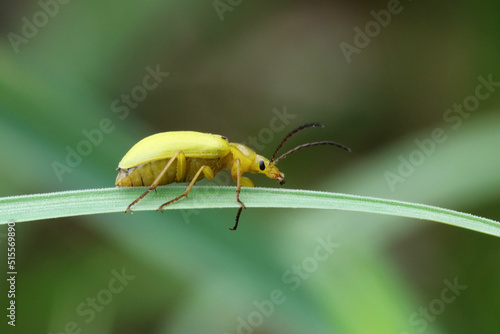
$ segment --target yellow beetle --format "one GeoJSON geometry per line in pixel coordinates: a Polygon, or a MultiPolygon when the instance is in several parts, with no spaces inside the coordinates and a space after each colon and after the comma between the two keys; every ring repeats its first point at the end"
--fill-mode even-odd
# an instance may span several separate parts
{"type": "Polygon", "coordinates": [[[188,131],[177,131],[160,133],[144,138],[132,147],[120,162],[117,169],[119,172],[115,183],[117,187],[133,186],[131,187],[150,186],[147,190],[127,207],[126,212],[132,212],[130,208],[158,186],[178,182],[190,182],[183,194],[161,205],[156,211],[161,211],[163,207],[172,203],[187,195],[195,183],[204,177],[211,179],[222,170],[230,169],[232,178],[237,182],[236,200],[240,205],[237,213],[235,225],[229,230],[236,230],[241,212],[245,207],[240,198],[240,191],[242,186],[253,187],[254,183],[248,178],[241,175],[246,172],[264,174],[268,177],[278,180],[280,184],[284,184],[284,174],[276,167],[276,163],[290,154],[306,147],[321,145],[333,145],[350,152],[349,147],[330,141],[324,141],[302,144],[276,158],[276,154],[289,137],[303,129],[313,127],[324,127],[319,123],[308,123],[297,128],[289,133],[278,146],[270,160],[258,154],[248,147],[242,144],[228,142],[227,137],[219,135],[188,131]]]}

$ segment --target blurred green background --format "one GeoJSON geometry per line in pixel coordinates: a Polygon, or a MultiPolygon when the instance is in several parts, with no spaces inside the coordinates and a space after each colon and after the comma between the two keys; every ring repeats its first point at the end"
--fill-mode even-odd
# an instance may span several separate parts
{"type": "MultiPolygon", "coordinates": [[[[497,1],[308,1],[66,1],[45,0],[24,2],[2,2],[0,9],[0,100],[1,196],[114,186],[117,163],[132,145],[149,134],[174,130],[194,130],[225,135],[233,142],[248,142],[250,137],[258,138],[259,153],[269,157],[285,133],[306,122],[322,122],[326,128],[306,130],[290,140],[286,148],[313,140],[335,140],[353,148],[351,154],[324,146],[304,150],[279,163],[288,180],[284,187],[347,193],[426,203],[500,220],[499,84],[484,85],[480,78],[500,83],[500,27],[497,1]],[[79,150],[87,154],[67,165],[68,150],[79,150]],[[85,147],[86,133],[94,134],[94,144],[85,147]],[[97,130],[102,123],[111,122],[107,133],[97,130]],[[431,138],[441,128],[440,142],[431,138]],[[148,74],[159,70],[156,81],[148,74]]],[[[17,325],[13,329],[2,314],[2,333],[363,333],[500,333],[499,242],[495,237],[431,222],[361,213],[311,210],[245,209],[237,232],[230,232],[236,210],[203,210],[96,215],[17,224],[17,325]]],[[[251,177],[258,186],[279,187],[277,182],[258,175],[251,177]]],[[[0,229],[0,247],[5,255],[6,226],[0,229]]],[[[7,307],[5,278],[1,280],[3,307],[7,307]]],[[[6,269],[6,255],[1,256],[0,263],[6,269]]]]}

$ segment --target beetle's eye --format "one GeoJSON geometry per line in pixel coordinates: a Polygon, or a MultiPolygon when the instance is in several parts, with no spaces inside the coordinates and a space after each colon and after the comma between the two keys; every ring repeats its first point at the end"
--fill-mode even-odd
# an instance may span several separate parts
{"type": "Polygon", "coordinates": [[[264,161],[260,160],[262,161],[259,161],[259,166],[260,170],[263,170],[261,171],[265,170],[265,165],[264,161]]]}

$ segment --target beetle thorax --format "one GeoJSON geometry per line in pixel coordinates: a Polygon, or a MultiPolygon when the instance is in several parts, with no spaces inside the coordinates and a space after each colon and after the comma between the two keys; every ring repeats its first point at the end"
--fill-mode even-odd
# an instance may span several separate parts
{"type": "Polygon", "coordinates": [[[243,171],[251,171],[251,167],[253,164],[257,155],[255,151],[243,144],[237,143],[230,143],[230,149],[232,154],[232,158],[231,165],[238,159],[240,160],[241,167],[243,171]]]}

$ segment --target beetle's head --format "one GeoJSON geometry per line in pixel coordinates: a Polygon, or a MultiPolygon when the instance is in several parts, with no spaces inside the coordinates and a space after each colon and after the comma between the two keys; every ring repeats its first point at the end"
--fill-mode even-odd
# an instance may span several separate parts
{"type": "Polygon", "coordinates": [[[278,180],[282,185],[284,181],[284,174],[279,171],[275,164],[265,157],[258,154],[250,148],[243,144],[237,143],[230,143],[230,147],[233,155],[233,159],[239,159],[240,161],[242,170],[246,172],[255,173],[259,173],[264,174],[268,177],[278,180]]]}
{"type": "Polygon", "coordinates": [[[255,158],[251,168],[252,172],[265,174],[267,177],[272,178],[278,180],[282,185],[285,182],[283,173],[279,171],[274,162],[272,162],[268,159],[262,156],[257,154],[255,158]]]}

